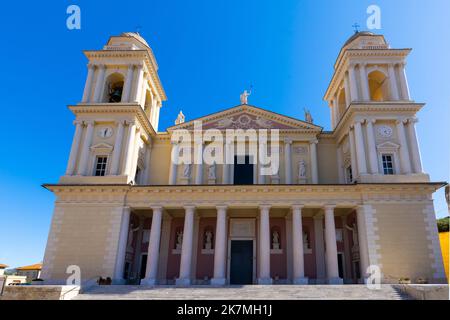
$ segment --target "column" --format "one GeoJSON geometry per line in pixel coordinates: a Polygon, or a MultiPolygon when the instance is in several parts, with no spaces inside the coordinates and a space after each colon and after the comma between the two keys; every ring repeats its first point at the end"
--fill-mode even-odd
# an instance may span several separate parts
{"type": "Polygon", "coordinates": [[[100,65],[96,68],[98,73],[96,83],[94,91],[94,95],[93,102],[95,103],[99,103],[101,99],[103,94],[103,90],[105,83],[105,72],[106,68],[105,65],[100,65]]]}
{"type": "Polygon", "coordinates": [[[357,170],[356,151],[354,135],[352,128],[351,127],[348,134],[349,136],[349,141],[350,147],[351,165],[353,180],[356,180],[358,170],[357,170]]]}
{"type": "Polygon", "coordinates": [[[400,144],[400,161],[402,174],[410,174],[411,172],[411,168],[408,150],[407,142],[405,133],[404,124],[403,120],[397,120],[396,122],[398,137],[400,144]]]}
{"type": "Polygon", "coordinates": [[[92,143],[92,141],[94,130],[94,121],[86,121],[85,124],[87,125],[87,129],[82,148],[82,151],[80,159],[80,163],[78,173],[81,175],[87,175],[87,168],[90,152],[90,147],[92,143]]]}
{"type": "Polygon", "coordinates": [[[162,207],[152,207],[153,212],[152,219],[148,249],[147,262],[145,279],[141,283],[148,285],[156,285],[158,267],[159,259],[159,254],[161,234],[162,212],[162,207]]]}
{"type": "Polygon", "coordinates": [[[376,120],[372,119],[367,119],[366,123],[367,125],[366,130],[367,128],[367,143],[368,147],[369,159],[370,172],[373,174],[377,174],[379,173],[378,166],[378,160],[376,147],[375,142],[376,144],[373,125],[374,124],[376,120]]]}
{"type": "MultiPolygon", "coordinates": [[[[348,73],[345,73],[344,76],[344,87],[345,93],[346,107],[347,109],[352,100],[351,99],[350,86],[349,82],[349,78],[348,73]]],[[[341,114],[340,116],[342,116],[341,114]]]]}
{"type": "Polygon", "coordinates": [[[284,143],[284,147],[285,173],[285,183],[288,184],[292,184],[292,165],[291,148],[292,140],[290,139],[285,139],[284,143]]]}
{"type": "Polygon", "coordinates": [[[135,92],[133,101],[139,104],[141,100],[142,91],[144,76],[144,72],[143,65],[137,65],[136,67],[136,71],[135,73],[137,78],[136,81],[136,87],[134,91],[135,92]]]}
{"type": "Polygon", "coordinates": [[[412,118],[408,120],[408,126],[407,126],[410,145],[410,149],[412,158],[412,162],[414,171],[414,173],[423,173],[422,168],[421,156],[415,126],[415,122],[416,124],[418,120],[416,118],[412,118]]]}
{"type": "Polygon", "coordinates": [[[216,230],[215,236],[214,257],[214,276],[211,280],[211,285],[226,285],[226,258],[227,236],[227,206],[216,206],[217,211],[216,230]]]}
{"type": "Polygon", "coordinates": [[[365,218],[365,206],[358,206],[356,212],[357,210],[357,219],[358,239],[360,258],[360,273],[362,278],[360,282],[365,282],[367,275],[367,269],[369,265],[368,246],[367,242],[367,238],[365,218]]]}
{"type": "Polygon", "coordinates": [[[133,178],[135,177],[131,171],[132,165],[132,160],[134,155],[134,151],[136,136],[136,125],[134,121],[132,121],[128,123],[129,130],[128,137],[127,149],[126,152],[124,156],[125,162],[123,166],[122,176],[123,175],[130,175],[132,179],[133,178]]]}
{"type": "Polygon", "coordinates": [[[394,66],[391,64],[389,64],[388,67],[389,82],[390,86],[391,96],[391,100],[397,101],[399,98],[396,75],[395,74],[394,66]]]}
{"type": "Polygon", "coordinates": [[[82,99],[83,104],[84,103],[89,102],[92,89],[92,84],[94,76],[94,65],[92,64],[88,64],[88,72],[82,99]]]}
{"type": "Polygon", "coordinates": [[[130,207],[124,207],[122,210],[121,224],[120,226],[118,248],[113,279],[114,283],[125,283],[124,276],[125,263],[126,251],[129,230],[130,212],[131,212],[130,207]]]}
{"type": "Polygon", "coordinates": [[[302,218],[302,205],[293,205],[292,208],[292,230],[293,252],[293,284],[308,284],[308,280],[304,274],[304,262],[303,241],[302,218]]]}
{"type": "Polygon", "coordinates": [[[316,264],[316,284],[325,283],[326,274],[325,263],[325,251],[323,227],[323,215],[316,215],[313,217],[314,223],[315,244],[316,264]]]}
{"type": "Polygon", "coordinates": [[[195,206],[184,206],[185,212],[183,235],[182,247],[179,278],[176,279],[176,285],[190,285],[191,283],[190,275],[191,275],[192,254],[193,248],[193,238],[194,220],[194,216],[195,206]]]}
{"type": "Polygon", "coordinates": [[[362,100],[364,101],[368,101],[370,100],[370,96],[368,83],[368,79],[366,71],[366,64],[364,63],[360,63],[359,65],[360,79],[362,95],[362,100]]]}
{"type": "Polygon", "coordinates": [[[145,162],[145,166],[143,176],[144,177],[143,184],[149,185],[150,183],[150,174],[151,160],[152,144],[149,140],[146,146],[145,162]]]}
{"type": "Polygon", "coordinates": [[[325,211],[325,232],[326,254],[326,261],[328,284],[342,284],[343,280],[339,276],[337,253],[336,234],[334,216],[334,206],[329,205],[324,207],[325,211]]]}
{"type": "Polygon", "coordinates": [[[258,269],[259,273],[258,280],[258,284],[272,284],[272,280],[270,276],[270,222],[269,217],[270,205],[264,205],[260,206],[260,210],[259,249],[259,267],[258,269]]]}
{"type": "Polygon", "coordinates": [[[71,148],[68,164],[65,175],[73,175],[75,168],[76,161],[80,144],[83,127],[82,121],[76,120],[75,119],[74,123],[76,126],[75,133],[73,141],[71,148]]]}
{"type": "Polygon", "coordinates": [[[333,102],[333,107],[332,105],[333,111],[334,122],[333,129],[338,125],[339,121],[339,117],[338,112],[339,114],[338,106],[338,102],[339,100],[338,95],[337,93],[334,97],[333,102]]]}
{"type": "Polygon", "coordinates": [[[169,179],[169,185],[176,185],[177,181],[177,172],[178,164],[179,150],[179,146],[178,142],[171,141],[172,146],[172,150],[171,153],[169,179]]]}
{"type": "Polygon", "coordinates": [[[225,142],[224,147],[224,154],[223,173],[223,184],[229,184],[230,182],[229,175],[230,177],[230,168],[229,159],[228,159],[231,155],[230,156],[231,148],[231,142],[225,142]]]}
{"type": "Polygon", "coordinates": [[[399,64],[398,70],[401,87],[402,99],[405,100],[410,100],[410,95],[409,88],[406,75],[405,67],[405,63],[400,63],[402,64],[399,64]]]}
{"type": "Polygon", "coordinates": [[[134,73],[134,65],[129,65],[127,71],[127,73],[123,90],[122,100],[120,101],[125,102],[129,102],[130,100],[131,90],[134,73]]]}
{"type": "Polygon", "coordinates": [[[357,161],[359,172],[360,175],[365,174],[367,174],[366,158],[365,149],[364,139],[361,125],[362,121],[356,121],[354,125],[355,132],[355,141],[357,161]]]}
{"type": "Polygon", "coordinates": [[[123,139],[124,131],[124,121],[120,120],[122,121],[118,121],[117,131],[116,136],[114,147],[111,160],[111,175],[118,175],[119,173],[120,155],[121,155],[123,139]]]}
{"type": "Polygon", "coordinates": [[[196,165],[196,169],[195,184],[199,185],[203,183],[203,158],[204,142],[202,141],[198,141],[200,142],[195,142],[196,153],[196,158],[194,159],[197,163],[196,165]]]}
{"type": "Polygon", "coordinates": [[[343,228],[342,227],[343,233],[344,257],[344,283],[346,278],[352,278],[351,265],[352,267],[352,254],[350,246],[349,239],[348,231],[345,227],[347,224],[347,216],[343,215],[342,217],[341,215],[341,221],[343,228]]]}
{"type": "Polygon", "coordinates": [[[354,71],[355,66],[354,64],[350,64],[349,69],[349,78],[351,101],[358,101],[359,99],[358,94],[357,83],[355,73],[355,69],[354,71]]]}
{"type": "Polygon", "coordinates": [[[312,140],[314,141],[310,142],[310,147],[311,175],[311,180],[312,184],[318,184],[318,176],[317,157],[317,146],[318,140],[312,140]]]}
{"type": "Polygon", "coordinates": [[[338,178],[338,182],[342,184],[345,183],[344,170],[343,165],[343,161],[342,148],[343,147],[339,146],[337,148],[337,154],[338,178]]]}

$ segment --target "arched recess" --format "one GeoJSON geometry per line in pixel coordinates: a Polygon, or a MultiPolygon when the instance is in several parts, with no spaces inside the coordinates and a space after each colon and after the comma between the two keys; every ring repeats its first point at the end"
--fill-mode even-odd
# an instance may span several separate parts
{"type": "Polygon", "coordinates": [[[124,84],[124,76],[120,73],[111,73],[107,78],[105,84],[105,91],[104,95],[103,102],[110,103],[117,103],[121,102],[124,84]]]}
{"type": "Polygon", "coordinates": [[[338,123],[345,112],[346,108],[346,99],[345,92],[344,88],[342,88],[339,93],[338,96],[338,108],[337,123],[338,123]]]}
{"type": "Polygon", "coordinates": [[[374,70],[368,74],[368,79],[370,98],[371,101],[385,101],[389,100],[389,87],[388,78],[385,73],[380,70],[374,70]]]}

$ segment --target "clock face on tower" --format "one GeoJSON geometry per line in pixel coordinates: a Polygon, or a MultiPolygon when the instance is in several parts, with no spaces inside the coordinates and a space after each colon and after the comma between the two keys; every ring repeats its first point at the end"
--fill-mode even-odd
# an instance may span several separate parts
{"type": "Polygon", "coordinates": [[[383,126],[378,127],[378,132],[381,137],[383,137],[387,138],[392,136],[392,129],[391,127],[386,125],[381,125],[383,126]]]}
{"type": "Polygon", "coordinates": [[[111,137],[113,133],[113,129],[110,127],[102,127],[104,128],[100,128],[97,133],[100,138],[107,138],[111,137]]]}

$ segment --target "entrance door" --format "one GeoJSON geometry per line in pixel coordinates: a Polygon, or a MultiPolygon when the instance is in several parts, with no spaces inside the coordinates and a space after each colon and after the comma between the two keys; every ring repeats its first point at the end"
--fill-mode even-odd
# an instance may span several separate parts
{"type": "Polygon", "coordinates": [[[253,164],[250,163],[250,158],[249,156],[241,157],[235,156],[234,161],[234,184],[237,185],[249,185],[253,184],[253,164]],[[240,159],[240,161],[245,163],[238,163],[238,159],[240,159]]]}
{"type": "Polygon", "coordinates": [[[344,258],[343,260],[344,256],[342,253],[338,253],[338,269],[339,277],[343,279],[344,277],[344,258]]]}
{"type": "Polygon", "coordinates": [[[253,240],[231,240],[231,250],[230,273],[230,284],[253,284],[253,240]]]}
{"type": "Polygon", "coordinates": [[[141,259],[140,274],[140,279],[144,279],[145,278],[147,262],[147,254],[143,254],[141,259]]]}

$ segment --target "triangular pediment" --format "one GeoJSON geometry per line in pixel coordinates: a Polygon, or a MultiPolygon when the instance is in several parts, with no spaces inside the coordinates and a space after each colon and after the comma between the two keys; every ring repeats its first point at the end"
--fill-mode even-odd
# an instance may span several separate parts
{"type": "Polygon", "coordinates": [[[180,129],[194,130],[194,121],[201,121],[202,129],[217,129],[221,130],[232,129],[268,129],[291,130],[303,130],[320,132],[322,127],[306,122],[253,106],[247,105],[240,105],[235,107],[209,115],[176,125],[168,128],[168,131],[180,129]]]}
{"type": "Polygon", "coordinates": [[[102,143],[99,143],[90,147],[91,150],[98,150],[96,151],[102,150],[107,151],[111,151],[113,150],[113,146],[106,143],[100,142],[102,143]]]}
{"type": "Polygon", "coordinates": [[[377,149],[380,150],[388,150],[386,149],[392,150],[396,150],[400,148],[400,145],[397,144],[390,141],[387,141],[382,143],[378,145],[377,144],[377,149]]]}

